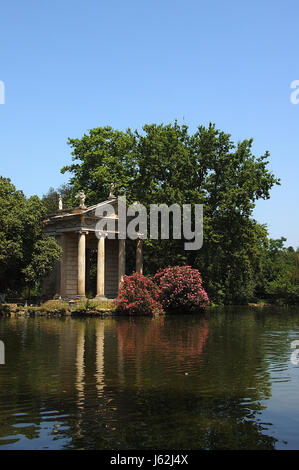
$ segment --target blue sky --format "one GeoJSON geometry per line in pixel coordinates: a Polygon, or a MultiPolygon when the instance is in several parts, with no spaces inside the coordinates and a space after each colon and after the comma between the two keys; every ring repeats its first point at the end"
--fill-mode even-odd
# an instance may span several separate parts
{"type": "Polygon", "coordinates": [[[287,236],[287,245],[299,246],[298,190],[299,105],[290,103],[291,82],[299,78],[298,43],[299,4],[295,1],[276,2],[265,0],[243,2],[230,0],[209,2],[198,0],[112,0],[105,2],[98,0],[25,0],[1,0],[0,7],[0,80],[5,83],[5,104],[0,106],[0,174],[11,178],[12,182],[27,195],[46,193],[50,186],[56,187],[67,180],[67,175],[60,175],[60,168],[71,161],[70,150],[66,143],[68,137],[79,137],[90,128],[107,125],[120,129],[139,128],[146,123],[172,122],[176,119],[189,125],[192,132],[200,124],[207,125],[211,120],[220,129],[230,133],[235,141],[250,137],[254,137],[254,154],[259,155],[269,150],[271,154],[270,167],[282,181],[282,185],[273,189],[271,200],[258,202],[254,215],[261,223],[267,223],[271,237],[287,236]]]}

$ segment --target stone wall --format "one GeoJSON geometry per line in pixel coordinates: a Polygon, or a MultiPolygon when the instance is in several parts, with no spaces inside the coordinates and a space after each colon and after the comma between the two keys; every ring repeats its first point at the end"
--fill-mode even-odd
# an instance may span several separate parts
{"type": "Polygon", "coordinates": [[[63,245],[63,249],[65,250],[65,261],[63,289],[62,296],[65,295],[68,297],[77,296],[78,280],[77,282],[78,274],[78,234],[70,232],[71,233],[64,233],[63,236],[65,237],[63,245]]]}

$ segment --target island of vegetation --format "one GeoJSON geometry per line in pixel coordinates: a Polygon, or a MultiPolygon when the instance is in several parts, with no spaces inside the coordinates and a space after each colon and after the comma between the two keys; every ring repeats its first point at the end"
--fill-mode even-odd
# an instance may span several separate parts
{"type": "MultiPolygon", "coordinates": [[[[271,304],[290,305],[299,303],[299,250],[295,247],[285,247],[285,237],[275,240],[270,238],[265,224],[258,223],[253,216],[256,200],[269,198],[271,189],[281,181],[268,169],[270,155],[267,151],[259,157],[252,153],[253,138],[235,144],[228,133],[218,130],[212,123],[207,127],[199,126],[195,133],[190,133],[188,127],[175,122],[167,125],[152,124],[143,126],[142,131],[122,131],[107,127],[94,128],[81,138],[67,140],[72,150],[73,162],[61,169],[70,174],[69,183],[56,189],[50,188],[42,198],[35,196],[27,197],[13,185],[9,178],[0,176],[0,309],[3,314],[42,313],[72,314],[143,313],[157,314],[181,311],[200,311],[208,305],[249,304],[255,306],[271,304]],[[43,232],[42,221],[47,214],[56,212],[62,198],[69,207],[74,206],[77,193],[84,188],[88,205],[105,199],[113,180],[117,195],[125,195],[128,202],[138,201],[148,208],[150,204],[204,204],[204,239],[202,249],[185,251],[183,240],[144,240],[144,276],[136,273],[125,277],[117,301],[102,303],[91,300],[68,302],[61,300],[42,299],[42,283],[61,257],[61,248],[54,239],[43,232]]],[[[127,252],[127,274],[134,272],[132,249],[128,241],[127,252]]],[[[90,263],[90,277],[95,276],[95,267],[90,263]]]]}

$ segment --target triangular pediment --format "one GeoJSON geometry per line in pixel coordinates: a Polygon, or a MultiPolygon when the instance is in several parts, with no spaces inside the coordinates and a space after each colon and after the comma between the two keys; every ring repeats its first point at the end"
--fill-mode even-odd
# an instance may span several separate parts
{"type": "Polygon", "coordinates": [[[94,231],[96,230],[96,224],[98,219],[103,217],[105,219],[109,218],[116,219],[118,218],[118,199],[114,197],[85,208],[79,207],[68,209],[60,210],[55,214],[50,215],[43,221],[44,230],[49,233],[55,233],[69,231],[87,230],[94,231]],[[111,205],[113,210],[111,212],[111,205]],[[110,211],[108,210],[110,205],[110,211]]]}

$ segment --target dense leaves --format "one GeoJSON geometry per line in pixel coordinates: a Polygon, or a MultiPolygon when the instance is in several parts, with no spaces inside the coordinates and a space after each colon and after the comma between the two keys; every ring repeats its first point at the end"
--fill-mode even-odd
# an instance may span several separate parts
{"type": "Polygon", "coordinates": [[[253,140],[249,139],[235,144],[230,135],[219,130],[212,123],[207,127],[199,126],[195,133],[190,134],[187,126],[176,123],[165,125],[145,125],[141,132],[128,130],[124,132],[107,127],[92,129],[80,139],[69,139],[74,162],[61,170],[71,172],[70,182],[74,192],[83,188],[87,195],[87,203],[92,204],[107,198],[111,181],[115,183],[118,195],[126,195],[128,202],[139,201],[148,208],[151,203],[181,204],[188,203],[193,205],[199,203],[204,204],[204,247],[197,251],[185,251],[182,240],[145,240],[144,260],[146,272],[151,273],[170,265],[189,265],[200,270],[203,276],[205,288],[213,301],[219,303],[243,303],[253,298],[262,274],[262,261],[266,253],[268,240],[266,228],[255,221],[251,216],[257,199],[269,199],[271,188],[280,181],[268,169],[269,152],[257,157],[252,153],[253,140]]]}
{"type": "Polygon", "coordinates": [[[45,215],[45,208],[42,202],[37,196],[33,196],[27,199],[21,191],[16,190],[8,178],[0,177],[0,254],[0,292],[11,292],[20,294],[25,285],[32,288],[38,287],[41,281],[49,272],[60,258],[61,251],[60,247],[56,244],[55,240],[42,234],[42,220],[45,215]]]}
{"type": "Polygon", "coordinates": [[[73,198],[72,200],[73,191],[71,186],[67,184],[63,184],[56,190],[52,187],[50,187],[47,193],[42,196],[42,201],[46,209],[46,213],[49,215],[57,212],[59,205],[59,196],[61,196],[63,200],[64,209],[72,206],[73,198]]]}
{"type": "Polygon", "coordinates": [[[299,248],[296,252],[292,246],[287,248],[284,246],[286,239],[283,237],[277,240],[270,239],[263,260],[263,265],[262,276],[258,285],[257,290],[259,297],[264,298],[273,302],[281,304],[288,304],[290,305],[299,303],[299,248]]]}

